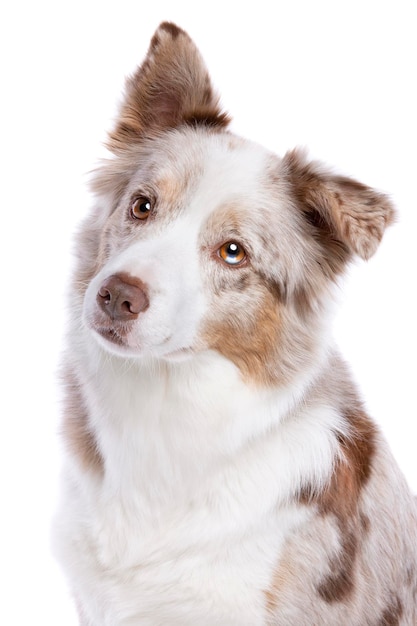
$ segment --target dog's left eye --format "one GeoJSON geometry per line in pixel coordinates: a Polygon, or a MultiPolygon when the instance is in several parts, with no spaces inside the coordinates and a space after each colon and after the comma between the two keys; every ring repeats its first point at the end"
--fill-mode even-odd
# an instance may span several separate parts
{"type": "Polygon", "coordinates": [[[243,263],[246,259],[246,255],[245,251],[241,245],[237,243],[232,241],[233,242],[228,242],[222,245],[218,252],[222,260],[229,265],[239,265],[243,263]]]}
{"type": "Polygon", "coordinates": [[[130,214],[134,219],[145,220],[148,218],[150,213],[152,209],[152,204],[151,199],[141,196],[132,201],[130,208],[130,214]]]}

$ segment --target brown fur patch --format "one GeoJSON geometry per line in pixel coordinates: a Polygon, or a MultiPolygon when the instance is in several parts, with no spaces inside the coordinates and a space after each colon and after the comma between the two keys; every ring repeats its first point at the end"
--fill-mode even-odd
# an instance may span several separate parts
{"type": "Polygon", "coordinates": [[[341,261],[345,261],[347,251],[354,253],[366,259],[373,255],[383,235],[385,228],[394,221],[394,209],[388,197],[350,178],[335,175],[318,164],[308,162],[302,152],[294,150],[285,155],[283,164],[297,202],[309,221],[320,231],[319,238],[323,237],[335,270],[339,269],[341,261]]]}
{"type": "Polygon", "coordinates": [[[160,24],[159,29],[169,33],[174,40],[182,34],[187,34],[175,24],[170,22],[164,22],[160,24]]]}
{"type": "Polygon", "coordinates": [[[230,120],[228,114],[224,112],[219,113],[207,107],[206,109],[202,108],[194,110],[191,114],[184,116],[183,123],[190,126],[203,126],[214,129],[227,126],[230,120]]]}
{"type": "Polygon", "coordinates": [[[79,385],[74,374],[70,370],[65,372],[66,394],[66,404],[64,410],[62,429],[63,431],[63,438],[67,446],[70,453],[78,459],[83,469],[96,473],[103,473],[103,460],[100,453],[95,436],[88,422],[88,415],[84,400],[81,393],[79,385]]]}
{"type": "MultiPolygon", "coordinates": [[[[233,362],[240,370],[245,379],[261,385],[268,385],[275,380],[276,373],[268,367],[268,355],[274,350],[280,330],[280,323],[279,314],[275,302],[271,296],[265,296],[255,315],[249,315],[242,309],[240,324],[238,315],[228,320],[226,315],[222,321],[212,321],[207,325],[204,335],[205,340],[209,346],[233,362]]],[[[242,290],[243,275],[237,284],[237,290],[242,290]]]]}
{"type": "Polygon", "coordinates": [[[340,549],[339,553],[330,565],[330,573],[318,586],[318,593],[327,602],[342,601],[350,595],[354,587],[355,567],[356,556],[361,543],[367,532],[359,502],[361,490],[367,482],[370,476],[374,451],[374,442],[375,430],[372,423],[363,411],[359,409],[352,410],[345,410],[345,417],[351,428],[349,436],[339,436],[341,451],[343,455],[342,460],[338,461],[328,487],[316,500],[321,515],[333,515],[337,521],[340,534],[340,549]]]}
{"type": "Polygon", "coordinates": [[[218,97],[215,93],[201,55],[188,35],[174,24],[164,22],[157,30],[151,42],[147,56],[142,65],[127,82],[125,97],[115,129],[110,133],[108,147],[115,153],[121,153],[131,144],[142,140],[147,136],[153,136],[161,131],[177,127],[183,124],[202,125],[214,128],[225,128],[231,119],[220,109],[218,97]]]}
{"type": "Polygon", "coordinates": [[[212,349],[216,350],[235,364],[240,370],[245,380],[251,384],[262,386],[289,384],[307,362],[314,348],[315,339],[313,329],[316,322],[311,316],[309,325],[295,315],[293,310],[285,304],[285,291],[281,285],[260,275],[253,268],[228,270],[233,274],[233,282],[227,277],[219,278],[214,288],[217,296],[211,309],[210,320],[205,326],[202,336],[203,341],[212,349]]]}
{"type": "Polygon", "coordinates": [[[401,602],[398,596],[391,598],[389,603],[385,609],[381,617],[377,623],[377,626],[399,626],[401,622],[401,618],[403,614],[403,607],[401,602]]]}
{"type": "MultiPolygon", "coordinates": [[[[355,406],[352,400],[353,407],[344,411],[345,417],[350,429],[348,436],[339,436],[342,458],[337,461],[330,480],[326,488],[319,492],[315,488],[306,486],[299,491],[298,500],[303,505],[316,507],[319,518],[318,523],[336,525],[339,535],[339,548],[328,563],[328,572],[316,585],[316,590],[319,597],[328,604],[347,601],[354,592],[358,554],[369,533],[369,519],[361,512],[360,499],[361,493],[370,478],[375,444],[374,439],[375,435],[374,426],[359,405],[355,406]]],[[[266,593],[267,610],[272,613],[279,606],[280,596],[291,580],[296,581],[298,577],[297,571],[298,563],[292,563],[290,550],[275,572],[270,589],[266,593]]],[[[329,533],[329,528],[323,527],[323,532],[329,533]]],[[[323,551],[327,554],[327,546],[323,545],[323,551]]],[[[303,558],[303,568],[308,557],[303,558]]],[[[297,543],[296,536],[293,542],[297,543]]],[[[308,541],[313,541],[309,536],[308,541]]],[[[312,562],[310,566],[315,567],[312,562]]]]}
{"type": "Polygon", "coordinates": [[[346,600],[351,594],[354,588],[355,564],[356,557],[359,541],[356,524],[340,524],[340,553],[330,562],[330,569],[331,573],[318,585],[317,590],[320,597],[328,603],[338,602],[346,600]]]}
{"type": "Polygon", "coordinates": [[[344,410],[344,416],[350,427],[350,433],[346,435],[338,435],[343,459],[337,463],[329,486],[321,495],[319,501],[320,509],[323,514],[332,513],[339,517],[348,517],[357,512],[357,506],[361,490],[368,480],[370,476],[375,445],[375,428],[372,422],[360,408],[352,409],[344,410]]]}

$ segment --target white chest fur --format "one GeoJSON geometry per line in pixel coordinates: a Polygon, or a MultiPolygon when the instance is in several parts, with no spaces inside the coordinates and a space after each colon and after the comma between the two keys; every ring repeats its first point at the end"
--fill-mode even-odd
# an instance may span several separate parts
{"type": "Polygon", "coordinates": [[[329,425],[337,426],[337,417],[325,406],[288,418],[303,393],[305,380],[289,392],[257,392],[242,383],[233,365],[210,353],[192,364],[139,367],[113,358],[100,365],[100,378],[88,370],[87,402],[104,461],[104,474],[79,481],[76,466],[70,466],[66,476],[65,520],[61,515],[60,549],[66,562],[74,562],[71,574],[73,588],[95,626],[139,624],[226,624],[253,625],[265,623],[265,595],[284,540],[309,515],[302,507],[287,504],[300,486],[310,481],[316,484],[325,480],[331,469],[335,443],[329,425]],[[73,551],[77,551],[77,559],[70,559],[73,551]]]}

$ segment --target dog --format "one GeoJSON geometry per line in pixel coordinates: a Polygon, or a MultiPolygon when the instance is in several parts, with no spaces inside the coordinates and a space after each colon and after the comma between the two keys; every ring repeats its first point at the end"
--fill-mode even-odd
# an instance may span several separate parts
{"type": "Polygon", "coordinates": [[[93,175],[96,204],[78,232],[76,265],[69,296],[71,315],[62,371],[65,393],[61,432],[65,446],[60,504],[54,525],[54,550],[66,574],[83,626],[316,626],[417,625],[417,505],[376,424],[368,417],[349,371],[332,342],[330,329],[338,283],[352,259],[372,257],[395,211],[387,196],[309,159],[303,150],[293,150],[281,157],[232,133],[198,49],[184,30],[166,21],[155,31],[145,61],[128,80],[118,116],[108,138],[109,155],[93,175]]]}

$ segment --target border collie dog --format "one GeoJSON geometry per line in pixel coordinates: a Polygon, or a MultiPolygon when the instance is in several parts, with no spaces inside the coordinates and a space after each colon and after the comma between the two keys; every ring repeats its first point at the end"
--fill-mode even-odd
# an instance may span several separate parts
{"type": "Polygon", "coordinates": [[[107,145],[112,155],[94,172],[95,204],[77,236],[77,261],[69,296],[71,314],[63,371],[66,392],[62,424],[65,453],[60,503],[54,526],[54,550],[65,571],[83,626],[412,626],[417,624],[417,505],[381,433],[365,411],[350,374],[333,343],[331,333],[335,286],[354,257],[368,258],[376,251],[385,229],[395,217],[387,196],[310,160],[301,150],[290,151],[282,158],[232,133],[197,47],[181,28],[163,22],[153,36],[145,61],[130,79],[107,145]]]}

